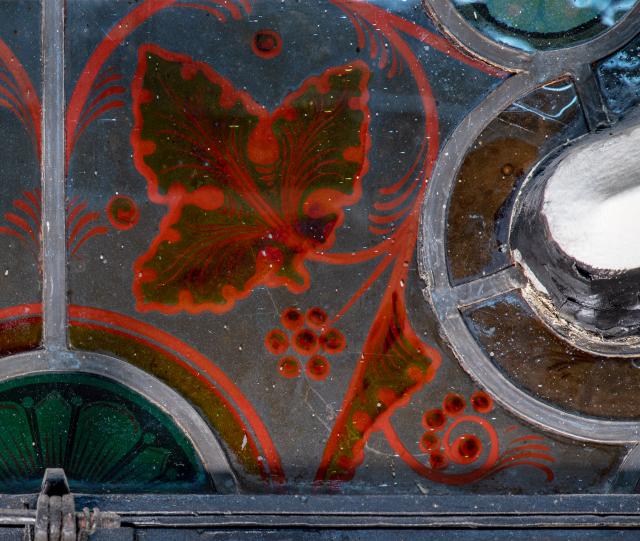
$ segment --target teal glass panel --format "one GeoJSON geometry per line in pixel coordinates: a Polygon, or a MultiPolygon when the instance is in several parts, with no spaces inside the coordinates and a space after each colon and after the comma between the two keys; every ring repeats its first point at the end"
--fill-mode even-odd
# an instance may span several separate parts
{"type": "Polygon", "coordinates": [[[0,492],[28,492],[38,490],[45,468],[63,467],[74,492],[169,492],[202,491],[207,484],[203,468],[192,446],[167,415],[138,395],[111,381],[97,376],[53,373],[14,379],[0,384],[0,492]]]}
{"type": "Polygon", "coordinates": [[[573,45],[592,38],[605,31],[616,23],[636,4],[636,0],[454,0],[454,4],[469,23],[493,40],[524,50],[536,50],[555,49],[573,45]]]}

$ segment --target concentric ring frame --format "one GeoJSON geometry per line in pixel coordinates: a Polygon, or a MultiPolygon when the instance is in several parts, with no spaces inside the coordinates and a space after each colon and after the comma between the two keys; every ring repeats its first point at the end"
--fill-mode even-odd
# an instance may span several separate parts
{"type": "Polygon", "coordinates": [[[514,48],[494,41],[469,24],[455,6],[452,0],[422,0],[425,9],[442,31],[467,51],[491,64],[512,72],[524,71],[535,72],[556,62],[561,65],[586,64],[602,59],[622,47],[637,34],[640,14],[640,2],[636,3],[618,22],[606,31],[587,41],[564,48],[530,52],[514,48]]]}
{"type": "Polygon", "coordinates": [[[509,77],[466,117],[465,122],[457,127],[442,149],[428,186],[423,210],[418,255],[421,276],[427,285],[425,294],[438,320],[443,335],[466,372],[508,410],[534,425],[563,436],[595,443],[618,444],[635,444],[640,442],[640,423],[636,421],[615,421],[584,416],[562,410],[535,398],[512,383],[491,361],[473,337],[462,317],[460,309],[526,286],[526,279],[518,267],[513,266],[464,284],[453,286],[449,278],[445,245],[448,202],[457,174],[469,149],[493,119],[510,105],[543,85],[568,77],[572,78],[590,131],[612,124],[612,117],[605,104],[592,68],[592,63],[605,58],[624,46],[640,32],[640,3],[636,4],[618,24],[589,42],[562,49],[529,53],[504,46],[490,40],[468,24],[449,0],[424,0],[425,7],[445,32],[470,53],[515,74],[509,77]]]}

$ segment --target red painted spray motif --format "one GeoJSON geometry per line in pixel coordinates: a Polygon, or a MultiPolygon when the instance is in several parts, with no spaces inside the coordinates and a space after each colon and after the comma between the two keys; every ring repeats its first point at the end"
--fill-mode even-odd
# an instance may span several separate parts
{"type": "Polygon", "coordinates": [[[367,152],[369,146],[368,67],[360,61],[327,70],[319,77],[309,78],[271,114],[204,64],[151,45],[142,47],[132,92],[135,123],[131,138],[136,166],[147,180],[151,200],[169,207],[150,250],[136,262],[134,288],[139,311],[157,310],[165,313],[210,311],[224,313],[258,286],[285,287],[296,293],[306,290],[311,280],[303,261],[320,248],[330,248],[344,218],[343,207],[355,203],[361,195],[361,179],[368,169],[367,152]]]}
{"type": "MultiPolygon", "coordinates": [[[[446,397],[441,408],[425,414],[421,448],[429,454],[429,466],[417,460],[404,446],[391,426],[392,414],[435,377],[441,361],[438,351],[420,339],[408,319],[404,290],[417,241],[419,214],[427,182],[438,154],[439,136],[437,109],[424,68],[407,41],[407,37],[499,78],[503,73],[461,53],[444,40],[416,24],[363,1],[328,0],[343,11],[353,25],[359,49],[369,53],[370,64],[357,60],[306,80],[276,111],[268,112],[208,66],[151,45],[142,48],[133,87],[135,127],[132,136],[136,165],[148,182],[150,200],[169,208],[157,238],[136,265],[134,290],[139,309],[172,313],[180,311],[224,313],[258,286],[284,287],[295,293],[304,292],[312,281],[304,262],[311,260],[331,265],[350,265],[377,260],[371,275],[341,309],[332,315],[309,311],[305,318],[295,310],[283,316],[282,324],[290,333],[272,331],[265,339],[266,349],[278,356],[290,349],[308,354],[306,373],[313,378],[327,377],[323,354],[341,352],[346,342],[334,325],[384,274],[389,278],[316,475],[319,483],[351,479],[362,460],[364,447],[372,431],[382,431],[402,459],[418,474],[440,483],[461,484],[475,481],[515,465],[533,465],[552,477],[550,470],[539,461],[552,460],[536,435],[515,438],[501,454],[494,428],[480,415],[491,411],[493,401],[481,391],[466,399],[458,394],[446,397]],[[421,94],[424,117],[422,144],[410,169],[382,185],[369,216],[369,231],[384,238],[375,246],[352,253],[330,252],[343,219],[343,209],[358,202],[367,165],[369,118],[367,85],[373,69],[392,79],[408,70],[421,94]],[[170,129],[152,121],[154,96],[147,88],[150,62],[178,75],[154,81],[165,97],[193,116],[175,119],[186,128],[172,135],[174,143],[185,140],[194,151],[192,170],[200,172],[198,185],[178,181],[152,161],[159,143],[147,131],[170,129]],[[324,125],[322,107],[336,88],[344,98],[327,109],[334,118],[336,109],[347,113],[334,131],[357,134],[357,141],[342,142],[319,165],[309,161],[324,125]],[[188,83],[197,83],[218,96],[215,106],[222,111],[240,111],[237,124],[197,126],[203,116],[196,106],[205,92],[193,86],[181,94],[188,83]],[[208,255],[213,249],[249,273],[234,278],[208,255]],[[338,175],[327,186],[308,173],[337,166],[346,185],[336,186],[338,175]],[[489,441],[467,431],[451,440],[452,430],[465,422],[484,428],[489,441]],[[304,110],[296,101],[312,96],[314,128],[300,122],[304,110]],[[470,473],[447,474],[450,464],[471,465],[486,454],[485,464],[470,473]],[[286,137],[307,140],[309,154],[294,154],[286,137]],[[476,414],[464,414],[470,404],[476,414]],[[193,231],[193,223],[207,224],[193,231]]],[[[66,116],[67,165],[80,136],[97,118],[111,110],[125,106],[123,76],[103,68],[113,52],[144,22],[166,8],[204,11],[222,23],[251,13],[250,0],[198,0],[187,4],[172,0],[145,0],[110,30],[89,60],[71,96],[66,116]]],[[[40,106],[27,75],[4,43],[0,42],[0,58],[10,73],[0,83],[0,105],[13,111],[32,134],[39,153],[40,106]],[[2,91],[14,89],[13,98],[2,91]]],[[[263,30],[255,34],[251,46],[256,54],[268,61],[280,54],[284,43],[276,32],[263,30]]],[[[37,230],[17,217],[2,232],[27,239],[37,230]]],[[[256,418],[273,469],[279,472],[279,462],[264,428],[256,418]]],[[[303,370],[297,359],[280,362],[282,374],[293,378],[303,370]]],[[[112,225],[125,229],[135,219],[120,212],[107,212],[112,225]]],[[[213,370],[209,361],[197,354],[198,368],[206,374],[213,370]]],[[[143,325],[128,318],[125,327],[143,325]]]]}

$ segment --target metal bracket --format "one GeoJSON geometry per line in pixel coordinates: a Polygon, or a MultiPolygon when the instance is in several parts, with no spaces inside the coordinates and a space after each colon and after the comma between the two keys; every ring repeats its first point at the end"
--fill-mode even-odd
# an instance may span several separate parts
{"type": "Polygon", "coordinates": [[[99,529],[111,529],[120,528],[120,518],[116,513],[102,512],[97,508],[90,510],[86,507],[80,512],[76,513],[74,497],[70,490],[64,470],[59,468],[50,468],[45,471],[41,491],[37,501],[35,524],[33,531],[33,537],[29,534],[25,537],[34,541],[83,541],[88,540],[90,535],[94,533],[99,529]]]}

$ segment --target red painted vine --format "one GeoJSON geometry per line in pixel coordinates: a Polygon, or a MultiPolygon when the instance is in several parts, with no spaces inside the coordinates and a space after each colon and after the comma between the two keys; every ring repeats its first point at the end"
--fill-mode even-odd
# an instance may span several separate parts
{"type": "MultiPolygon", "coordinates": [[[[420,449],[428,455],[428,465],[421,462],[405,446],[390,422],[386,422],[382,429],[394,451],[418,474],[432,481],[454,485],[462,485],[481,480],[513,467],[529,467],[541,471],[549,481],[555,477],[550,466],[555,462],[551,448],[540,435],[530,434],[510,438],[505,449],[501,450],[500,438],[490,419],[482,417],[492,411],[492,399],[481,390],[471,396],[469,402],[475,412],[467,412],[469,403],[458,393],[450,393],[445,397],[441,408],[434,408],[423,413],[422,426],[426,430],[420,440],[420,449]],[[450,471],[462,468],[462,472],[450,471]],[[484,462],[479,462],[484,455],[484,462]]],[[[513,431],[507,428],[507,434],[513,431]]]]}
{"type": "MultiPolygon", "coordinates": [[[[475,68],[499,77],[503,73],[457,51],[449,42],[414,23],[364,1],[327,0],[342,11],[353,25],[359,49],[369,53],[369,64],[357,59],[305,80],[275,111],[269,112],[211,68],[188,57],[150,45],[142,46],[132,92],[135,127],[132,134],[136,167],[147,179],[151,201],[168,207],[157,238],[135,266],[134,291],[139,309],[174,313],[179,311],[223,313],[258,286],[285,287],[295,294],[306,290],[312,280],[304,263],[314,261],[332,265],[352,265],[376,260],[373,272],[333,316],[312,308],[305,316],[292,310],[281,321],[289,333],[275,329],[266,337],[266,348],[280,358],[280,373],[291,378],[302,373],[299,358],[285,354],[290,348],[307,357],[306,373],[312,378],[325,378],[330,366],[322,353],[338,352],[345,346],[344,337],[333,327],[384,274],[388,280],[316,475],[318,483],[351,479],[362,460],[365,444],[373,431],[382,431],[403,460],[419,474],[439,483],[469,483],[514,465],[535,464],[551,477],[550,470],[539,461],[549,461],[548,449],[534,449],[536,435],[514,440],[500,453],[494,428],[480,415],[491,410],[491,398],[477,392],[468,400],[477,414],[463,415],[468,401],[459,395],[448,396],[442,408],[424,417],[428,429],[420,441],[430,457],[428,466],[418,461],[402,444],[389,421],[396,410],[408,403],[414,393],[433,380],[442,361],[437,350],[419,338],[407,316],[405,288],[417,241],[420,209],[439,146],[438,112],[427,75],[408,40],[426,45],[475,68]],[[348,254],[330,251],[343,219],[343,209],[359,201],[370,146],[368,84],[375,69],[390,79],[408,72],[419,90],[424,117],[422,142],[412,165],[395,179],[376,179],[383,185],[369,215],[369,231],[382,238],[375,246],[348,254]],[[451,441],[451,430],[467,422],[484,429],[490,445],[469,432],[451,441]],[[444,472],[450,463],[471,464],[487,453],[486,461],[472,473],[452,474],[444,472]],[[160,98],[170,109],[171,122],[164,122],[155,105],[160,98]],[[161,154],[180,156],[169,165],[156,158],[161,154]],[[226,124],[210,122],[210,111],[217,111],[226,124]],[[309,327],[297,326],[305,318],[309,327]]],[[[107,112],[124,106],[126,89],[122,75],[104,66],[114,51],[147,20],[166,8],[203,11],[222,22],[249,14],[253,4],[247,0],[143,0],[107,33],[91,56],[72,93],[66,115],[67,167],[79,138],[93,122],[107,112]]],[[[4,43],[0,46],[0,105],[14,112],[40,147],[40,105],[27,75],[4,43]]],[[[39,224],[39,194],[30,192],[6,217],[1,232],[38,245],[39,224]]],[[[73,255],[87,239],[104,232],[80,201],[69,205],[69,249],[73,255]]],[[[125,230],[138,220],[136,203],[120,199],[109,204],[106,214],[114,227],[125,230]]],[[[280,54],[283,44],[279,33],[263,29],[253,36],[253,52],[268,61],[280,54]]]]}

